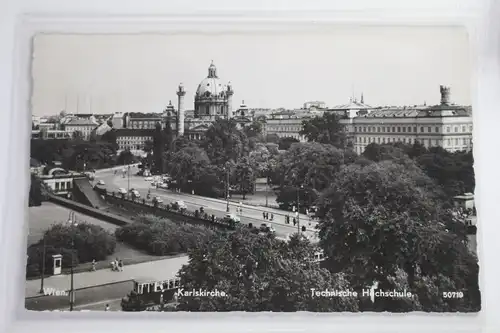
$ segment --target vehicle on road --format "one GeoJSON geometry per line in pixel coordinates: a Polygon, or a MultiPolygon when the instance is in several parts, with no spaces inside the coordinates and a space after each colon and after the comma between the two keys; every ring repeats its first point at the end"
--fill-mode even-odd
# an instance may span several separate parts
{"type": "Polygon", "coordinates": [[[231,213],[227,214],[226,213],[225,219],[227,219],[233,221],[237,223],[240,223],[240,217],[234,214],[229,214],[231,213]]]}
{"type": "Polygon", "coordinates": [[[152,202],[153,200],[153,204],[158,204],[163,203],[163,199],[161,197],[157,196],[155,196],[154,198],[153,196],[152,202]]]}
{"type": "Polygon", "coordinates": [[[153,177],[149,176],[147,176],[143,179],[146,181],[153,181],[153,177]]]}
{"type": "Polygon", "coordinates": [[[259,229],[260,232],[265,233],[275,233],[275,229],[273,228],[271,224],[267,223],[262,223],[259,229]]]}
{"type": "Polygon", "coordinates": [[[123,194],[127,194],[127,191],[123,188],[119,188],[118,191],[118,193],[123,194]]]}
{"type": "Polygon", "coordinates": [[[130,192],[133,198],[139,198],[141,197],[139,192],[136,190],[135,189],[131,189],[130,192]]]}
{"type": "Polygon", "coordinates": [[[179,200],[174,202],[173,201],[172,205],[171,205],[174,210],[186,210],[187,208],[186,204],[181,200],[179,200]]]}
{"type": "Polygon", "coordinates": [[[163,189],[168,189],[169,187],[167,183],[161,183],[157,186],[163,189]]]}
{"type": "Polygon", "coordinates": [[[105,185],[105,182],[103,180],[99,180],[97,183],[97,185],[105,185]]]}

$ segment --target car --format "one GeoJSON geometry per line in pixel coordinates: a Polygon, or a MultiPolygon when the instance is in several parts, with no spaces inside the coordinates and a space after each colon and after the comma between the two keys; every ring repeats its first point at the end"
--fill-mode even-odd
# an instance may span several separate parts
{"type": "Polygon", "coordinates": [[[143,179],[146,181],[153,181],[153,177],[149,176],[148,176],[143,179]]]}
{"type": "Polygon", "coordinates": [[[155,196],[153,199],[153,202],[159,203],[163,203],[163,199],[160,197],[159,196],[155,196]]]}
{"type": "Polygon", "coordinates": [[[118,193],[123,194],[127,194],[127,191],[123,188],[119,188],[118,191],[118,193]]]}
{"type": "Polygon", "coordinates": [[[225,219],[227,219],[232,221],[238,223],[241,221],[239,216],[238,216],[234,214],[226,214],[225,219]]]}
{"type": "Polygon", "coordinates": [[[179,210],[183,210],[187,209],[187,207],[183,200],[179,200],[172,203],[173,210],[174,209],[179,210]]]}
{"type": "Polygon", "coordinates": [[[271,224],[267,223],[262,223],[259,229],[260,232],[267,233],[274,233],[275,231],[271,224]]]}
{"type": "Polygon", "coordinates": [[[97,185],[105,185],[105,182],[103,180],[99,180],[97,183],[97,185]]]}
{"type": "Polygon", "coordinates": [[[131,190],[131,192],[132,196],[136,198],[140,198],[140,193],[136,190],[131,190]]]}

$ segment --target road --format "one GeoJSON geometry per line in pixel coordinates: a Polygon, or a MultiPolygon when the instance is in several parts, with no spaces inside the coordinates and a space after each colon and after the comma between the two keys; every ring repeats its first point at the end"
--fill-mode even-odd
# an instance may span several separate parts
{"type": "MultiPolygon", "coordinates": [[[[180,200],[184,201],[188,209],[193,211],[203,207],[208,214],[212,214],[218,217],[224,217],[227,213],[227,202],[223,200],[203,197],[199,196],[175,192],[164,189],[157,189],[151,186],[151,182],[145,181],[143,177],[134,175],[139,170],[135,167],[130,169],[130,177],[123,177],[121,170],[115,174],[112,170],[100,172],[96,177],[96,181],[103,180],[108,191],[116,191],[120,188],[128,189],[131,188],[138,190],[142,197],[146,197],[149,189],[152,196],[158,196],[162,198],[165,204],[180,200]]],[[[286,238],[297,231],[297,226],[293,226],[293,223],[285,224],[285,216],[289,215],[293,221],[293,215],[287,212],[270,208],[250,206],[231,202],[229,204],[230,212],[239,216],[243,224],[251,223],[255,226],[259,226],[263,223],[270,223],[276,231],[276,236],[280,238],[286,238]],[[272,221],[263,219],[263,212],[273,213],[274,217],[272,221]],[[237,212],[238,208],[241,208],[242,212],[237,212]]],[[[300,214],[300,226],[305,225],[306,229],[305,235],[314,241],[317,239],[317,234],[314,230],[316,223],[304,214],[300,214]]]]}

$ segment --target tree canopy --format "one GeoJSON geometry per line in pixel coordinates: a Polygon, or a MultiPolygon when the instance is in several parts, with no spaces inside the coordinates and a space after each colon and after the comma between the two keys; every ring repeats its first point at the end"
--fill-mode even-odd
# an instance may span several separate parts
{"type": "Polygon", "coordinates": [[[236,121],[233,119],[218,119],[208,129],[205,134],[205,139],[202,144],[212,164],[217,165],[222,165],[230,161],[235,161],[247,154],[248,154],[248,138],[242,131],[238,130],[236,121]]]}
{"type": "Polygon", "coordinates": [[[332,145],[339,148],[345,148],[347,144],[346,135],[344,131],[344,126],[339,121],[340,117],[333,113],[325,112],[322,117],[316,117],[302,121],[302,130],[299,133],[307,138],[308,141],[332,145]]]}
{"type": "Polygon", "coordinates": [[[277,195],[277,201],[282,208],[289,209],[292,205],[296,206],[297,190],[301,201],[300,206],[305,208],[313,203],[319,193],[329,186],[336,174],[340,169],[344,162],[344,152],[331,145],[311,142],[309,143],[295,143],[283,154],[279,156],[272,174],[271,180],[272,184],[278,186],[277,195]]]}
{"type": "Polygon", "coordinates": [[[342,274],[332,274],[309,261],[314,250],[306,240],[298,240],[294,242],[286,243],[275,239],[271,236],[264,237],[251,233],[247,228],[241,228],[232,233],[215,235],[209,242],[198,248],[193,249],[189,254],[189,263],[180,270],[181,285],[186,289],[218,290],[226,293],[227,297],[179,297],[178,311],[276,311],[280,312],[295,311],[357,311],[357,304],[355,298],[327,297],[311,297],[311,288],[319,290],[347,290],[351,288],[342,274]]]}
{"type": "MultiPolygon", "coordinates": [[[[436,185],[414,164],[400,164],[389,160],[362,166],[353,164],[342,169],[337,175],[330,186],[322,195],[319,200],[321,220],[319,224],[320,234],[320,243],[328,259],[329,266],[333,272],[345,272],[353,285],[361,287],[376,282],[380,283],[379,288],[389,290],[394,287],[394,281],[398,278],[417,294],[421,302],[409,304],[407,309],[430,311],[424,300],[429,298],[428,290],[461,290],[470,295],[461,300],[442,300],[447,305],[441,310],[478,309],[477,258],[467,249],[466,224],[451,211],[444,208],[439,198],[439,190],[431,188],[436,185]]],[[[376,310],[400,309],[401,304],[389,299],[384,299],[374,305],[376,310]]]]}

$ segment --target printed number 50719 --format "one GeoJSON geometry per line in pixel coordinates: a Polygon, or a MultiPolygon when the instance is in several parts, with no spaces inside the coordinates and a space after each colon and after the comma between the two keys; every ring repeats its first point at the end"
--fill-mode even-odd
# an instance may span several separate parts
{"type": "Polygon", "coordinates": [[[463,292],[443,292],[442,294],[443,298],[452,299],[459,299],[464,297],[464,296],[463,292]]]}

